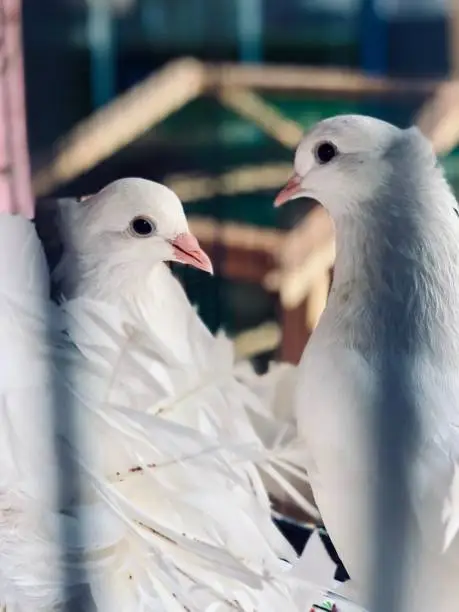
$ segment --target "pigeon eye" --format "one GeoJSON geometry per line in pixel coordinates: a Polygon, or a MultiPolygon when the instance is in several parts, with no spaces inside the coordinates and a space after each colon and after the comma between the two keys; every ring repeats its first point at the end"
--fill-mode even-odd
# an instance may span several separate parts
{"type": "Polygon", "coordinates": [[[331,161],[338,153],[337,147],[333,143],[329,142],[322,142],[317,145],[314,152],[315,157],[319,164],[323,165],[331,161]]]}
{"type": "Polygon", "coordinates": [[[144,217],[139,216],[135,218],[131,221],[130,226],[131,233],[137,236],[143,237],[147,237],[153,234],[156,230],[156,225],[151,219],[144,217]]]}

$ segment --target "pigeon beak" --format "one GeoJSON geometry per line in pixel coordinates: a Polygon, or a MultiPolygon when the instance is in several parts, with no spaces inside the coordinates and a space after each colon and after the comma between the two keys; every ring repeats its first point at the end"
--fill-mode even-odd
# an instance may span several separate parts
{"type": "Polygon", "coordinates": [[[279,207],[284,204],[288,201],[295,198],[299,196],[301,191],[301,178],[297,174],[293,174],[290,178],[284,188],[279,192],[274,201],[274,206],[279,207]]]}
{"type": "Polygon", "coordinates": [[[210,259],[200,246],[198,240],[191,233],[181,233],[174,238],[171,242],[176,260],[181,263],[190,265],[198,269],[205,271],[212,275],[213,273],[213,267],[210,259]]]}

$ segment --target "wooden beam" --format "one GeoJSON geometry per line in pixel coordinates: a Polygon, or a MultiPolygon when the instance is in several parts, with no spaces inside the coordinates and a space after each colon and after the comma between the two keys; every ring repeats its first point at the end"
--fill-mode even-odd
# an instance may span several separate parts
{"type": "Polygon", "coordinates": [[[440,85],[433,96],[428,99],[420,110],[416,118],[415,122],[426,137],[432,141],[436,153],[444,155],[447,154],[457,146],[459,139],[459,84],[456,80],[440,85]]]}
{"type": "Polygon", "coordinates": [[[215,94],[222,104],[229,108],[239,115],[251,121],[267,134],[289,149],[295,149],[303,135],[303,129],[300,124],[283,116],[281,112],[265,101],[259,95],[248,89],[223,87],[215,92],[215,94]]]}
{"type": "Polygon", "coordinates": [[[298,364],[305,346],[310,336],[312,330],[308,329],[305,324],[305,314],[306,302],[304,301],[295,308],[291,309],[280,308],[279,318],[282,331],[282,340],[278,356],[279,360],[297,365],[298,364]]]}
{"type": "Polygon", "coordinates": [[[36,196],[46,195],[58,186],[77,177],[125,146],[184,105],[202,93],[205,81],[205,73],[202,63],[192,59],[182,59],[170,63],[154,74],[84,120],[57,144],[50,163],[37,172],[33,178],[33,185],[36,196]]]}
{"type": "Polygon", "coordinates": [[[306,258],[315,251],[334,239],[335,232],[333,222],[328,212],[322,206],[317,204],[310,211],[288,234],[285,244],[279,258],[279,263],[282,268],[293,268],[303,263],[306,258]]]}
{"type": "Polygon", "coordinates": [[[282,335],[282,331],[277,323],[265,323],[255,328],[242,332],[236,336],[233,340],[236,355],[238,359],[248,359],[265,352],[275,350],[280,344],[282,335]]]}
{"type": "MultiPolygon", "coordinates": [[[[216,93],[222,90],[251,89],[308,93],[314,95],[348,95],[359,97],[379,95],[422,96],[432,94],[442,81],[435,80],[393,79],[382,77],[370,77],[355,71],[294,66],[245,65],[235,64],[207,65],[193,59],[181,59],[172,62],[81,122],[65,137],[60,140],[51,154],[51,160],[39,169],[33,177],[33,184],[36,195],[46,195],[60,185],[75,178],[110,156],[188,102],[203,93],[216,93]]],[[[260,101],[245,94],[244,111],[252,113],[256,105],[260,106],[260,101]]],[[[296,137],[292,121],[287,136],[280,136],[292,144],[296,137]]],[[[241,104],[241,98],[236,103],[233,94],[225,94],[231,96],[231,104],[241,104]]]]}
{"type": "Polygon", "coordinates": [[[283,307],[287,309],[295,309],[304,301],[314,285],[334,264],[335,248],[334,227],[330,216],[322,206],[315,206],[296,227],[287,234],[275,268],[265,277],[263,284],[270,291],[278,292],[283,307]]]}
{"type": "Polygon", "coordinates": [[[329,272],[328,270],[316,278],[310,289],[309,293],[306,299],[305,310],[305,323],[306,329],[312,333],[316,327],[325,308],[328,298],[331,281],[329,272]]]}
{"type": "Polygon", "coordinates": [[[277,162],[257,165],[244,166],[211,176],[202,174],[189,174],[179,173],[166,176],[162,182],[176,193],[184,203],[202,200],[210,199],[218,195],[234,195],[278,188],[283,185],[291,173],[293,165],[289,162],[277,162]]]}
{"type": "Polygon", "coordinates": [[[341,68],[327,68],[303,66],[282,65],[232,64],[209,65],[206,67],[208,88],[215,90],[223,88],[248,88],[261,90],[318,94],[334,96],[339,95],[351,95],[355,97],[361,97],[379,95],[422,96],[432,94],[440,83],[445,80],[433,79],[397,79],[386,77],[376,77],[365,75],[358,71],[341,68]]]}
{"type": "Polygon", "coordinates": [[[220,222],[208,217],[193,216],[189,220],[189,225],[193,232],[199,240],[210,242],[217,242],[226,248],[240,248],[250,251],[259,251],[272,257],[276,257],[283,245],[287,232],[276,229],[264,229],[257,226],[232,222],[220,222]]]}
{"type": "Polygon", "coordinates": [[[214,264],[215,273],[224,277],[248,282],[259,283],[273,269],[276,256],[282,247],[285,237],[285,233],[277,230],[266,230],[247,225],[231,223],[221,223],[207,218],[190,218],[189,223],[190,229],[197,238],[203,248],[211,258],[214,264]]]}
{"type": "Polygon", "coordinates": [[[284,308],[289,309],[293,309],[299,306],[313,289],[320,278],[334,265],[335,255],[335,246],[334,241],[331,241],[316,249],[299,265],[291,269],[280,270],[276,269],[267,274],[264,280],[263,284],[267,290],[279,293],[279,298],[284,308]]]}

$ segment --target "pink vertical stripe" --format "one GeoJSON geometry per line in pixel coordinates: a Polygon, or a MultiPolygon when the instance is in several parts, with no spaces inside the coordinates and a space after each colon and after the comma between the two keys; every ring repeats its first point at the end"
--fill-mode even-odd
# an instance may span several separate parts
{"type": "Polygon", "coordinates": [[[31,188],[30,168],[27,142],[21,30],[21,0],[0,0],[0,212],[6,212],[20,214],[32,219],[34,215],[34,201],[31,188]]]}

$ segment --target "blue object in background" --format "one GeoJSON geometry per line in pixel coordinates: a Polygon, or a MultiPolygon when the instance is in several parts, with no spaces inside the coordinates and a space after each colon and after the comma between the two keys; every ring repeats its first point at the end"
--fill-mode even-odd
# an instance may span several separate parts
{"type": "Polygon", "coordinates": [[[245,62],[258,63],[262,61],[263,57],[263,0],[237,0],[236,8],[237,12],[237,33],[239,56],[240,61],[245,62]]]}
{"type": "MultiPolygon", "coordinates": [[[[236,32],[238,47],[239,60],[244,63],[260,63],[263,59],[263,0],[237,0],[236,5],[236,32]]],[[[259,131],[255,125],[251,125],[247,130],[250,135],[253,142],[260,141],[260,136],[259,131]]]]}
{"type": "Polygon", "coordinates": [[[378,75],[383,75],[387,73],[387,38],[388,34],[387,27],[387,23],[381,16],[377,10],[375,0],[363,0],[361,11],[361,25],[360,29],[361,37],[361,65],[363,70],[369,74],[378,75]]]}
{"type": "Polygon", "coordinates": [[[115,97],[116,92],[115,27],[113,14],[110,0],[88,0],[87,19],[87,36],[90,58],[91,101],[94,109],[104,105],[115,97]]]}

